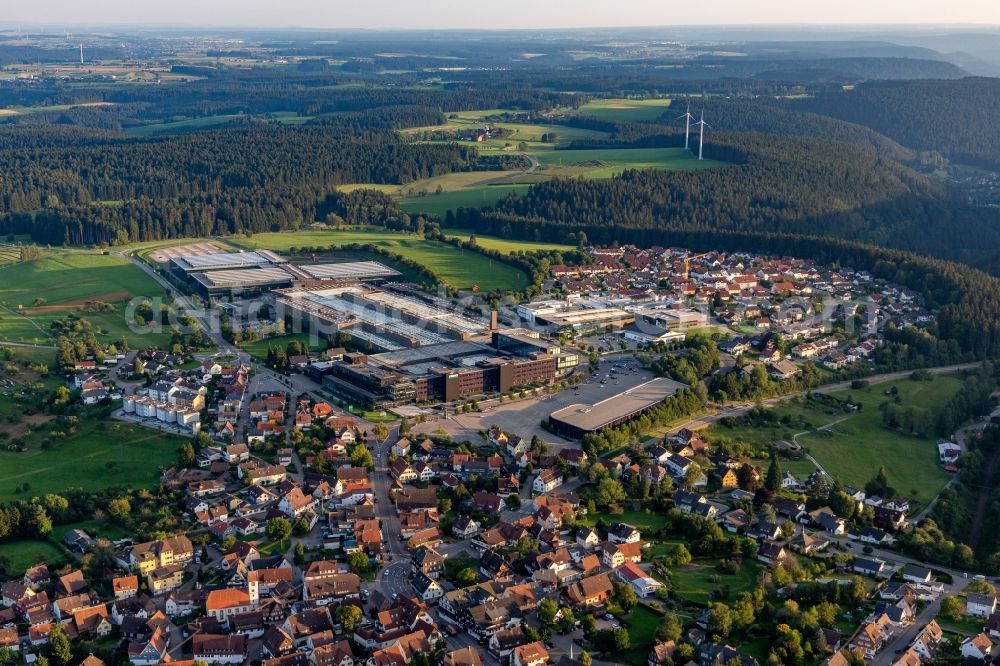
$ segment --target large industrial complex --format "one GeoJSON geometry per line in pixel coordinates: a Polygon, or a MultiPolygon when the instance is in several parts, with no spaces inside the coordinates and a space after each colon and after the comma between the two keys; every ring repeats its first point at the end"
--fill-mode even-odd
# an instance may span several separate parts
{"type": "Polygon", "coordinates": [[[573,371],[580,361],[576,351],[566,351],[528,331],[518,330],[493,331],[487,342],[454,341],[404,349],[372,355],[348,354],[343,360],[330,364],[323,372],[323,386],[346,402],[368,408],[388,408],[408,404],[432,401],[450,402],[491,393],[504,393],[523,387],[544,385],[573,371]]]}

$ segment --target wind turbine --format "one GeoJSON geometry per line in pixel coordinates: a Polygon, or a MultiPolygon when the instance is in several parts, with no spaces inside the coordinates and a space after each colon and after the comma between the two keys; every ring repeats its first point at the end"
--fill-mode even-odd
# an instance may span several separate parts
{"type": "Polygon", "coordinates": [[[690,105],[689,103],[687,109],[684,115],[678,117],[678,119],[685,119],[685,149],[687,150],[689,147],[689,137],[691,121],[694,120],[694,116],[690,112],[690,105]]]}
{"type": "Polygon", "coordinates": [[[699,146],[698,159],[701,160],[703,159],[703,147],[704,131],[705,127],[709,126],[704,120],[704,112],[702,109],[700,120],[695,124],[700,127],[699,136],[699,146]]]}

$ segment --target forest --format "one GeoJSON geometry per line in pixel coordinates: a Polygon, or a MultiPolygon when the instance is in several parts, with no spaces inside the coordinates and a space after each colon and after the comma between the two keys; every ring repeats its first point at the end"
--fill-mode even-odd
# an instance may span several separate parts
{"type": "Polygon", "coordinates": [[[846,91],[821,93],[810,99],[788,100],[781,103],[782,108],[806,111],[829,116],[866,126],[913,149],[939,152],[952,161],[990,168],[1000,167],[1000,125],[996,121],[996,111],[1000,102],[1000,80],[992,78],[964,78],[956,81],[925,80],[867,83],[846,91]]]}
{"type": "Polygon", "coordinates": [[[393,131],[358,131],[336,126],[272,127],[268,126],[194,133],[159,139],[125,141],[114,139],[83,146],[31,147],[0,150],[0,215],[0,231],[27,234],[40,243],[94,244],[296,228],[315,219],[317,206],[342,183],[405,183],[435,175],[478,168],[475,150],[451,145],[421,145],[404,143],[393,131]]]}

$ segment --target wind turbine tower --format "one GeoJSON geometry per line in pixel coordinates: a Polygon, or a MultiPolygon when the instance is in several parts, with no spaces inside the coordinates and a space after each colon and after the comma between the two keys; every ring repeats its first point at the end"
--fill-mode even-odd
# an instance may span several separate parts
{"type": "Polygon", "coordinates": [[[80,43],[79,47],[80,53],[80,64],[83,65],[84,63],[84,47],[83,43],[80,43]]]}
{"type": "Polygon", "coordinates": [[[694,120],[694,116],[690,112],[690,106],[688,103],[687,111],[683,115],[678,117],[678,119],[685,119],[685,150],[689,149],[689,135],[690,131],[691,121],[694,120]]]}
{"type": "Polygon", "coordinates": [[[701,160],[703,159],[703,150],[704,128],[709,125],[704,121],[704,112],[702,109],[700,120],[695,124],[699,126],[699,146],[698,159],[701,160]]]}

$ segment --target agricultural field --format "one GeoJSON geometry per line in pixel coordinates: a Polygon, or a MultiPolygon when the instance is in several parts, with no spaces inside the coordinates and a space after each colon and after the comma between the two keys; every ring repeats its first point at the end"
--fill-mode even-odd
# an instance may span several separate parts
{"type": "MultiPolygon", "coordinates": [[[[550,148],[554,145],[568,143],[576,139],[592,139],[605,138],[607,133],[594,130],[556,125],[504,122],[489,122],[491,126],[510,130],[510,135],[500,138],[486,139],[481,142],[461,142],[489,149],[500,149],[512,147],[521,142],[536,144],[550,148]],[[552,143],[542,143],[542,137],[547,134],[555,139],[552,143]]],[[[487,122],[484,118],[510,112],[502,109],[464,111],[448,114],[444,125],[410,128],[401,131],[406,135],[411,137],[422,132],[437,130],[458,130],[481,127],[487,122]]]]}
{"type": "Polygon", "coordinates": [[[51,323],[70,314],[78,315],[91,321],[99,331],[99,339],[109,342],[124,336],[135,343],[161,344],[169,340],[169,333],[153,331],[138,333],[131,330],[126,321],[125,310],[130,300],[138,296],[162,296],[162,290],[156,282],[124,258],[94,253],[79,252],[60,254],[34,261],[0,267],[0,341],[52,344],[51,323]],[[115,312],[86,312],[87,301],[99,301],[115,304],[115,312]]]}
{"type": "Polygon", "coordinates": [[[0,266],[18,262],[20,259],[20,250],[17,246],[4,245],[0,245],[0,266]]]}
{"type": "Polygon", "coordinates": [[[658,119],[671,105],[671,99],[650,99],[642,100],[620,99],[598,99],[581,106],[577,111],[578,114],[605,120],[633,122],[652,122],[658,119]]]}
{"type": "Polygon", "coordinates": [[[716,168],[725,164],[711,160],[698,160],[695,154],[682,148],[640,148],[626,149],[610,148],[608,149],[576,150],[557,150],[537,153],[536,157],[542,165],[541,173],[556,176],[581,176],[587,178],[609,178],[628,169],[660,169],[682,171],[692,171],[716,168]]]}
{"type": "Polygon", "coordinates": [[[281,232],[256,234],[248,238],[232,239],[235,244],[251,249],[269,249],[287,253],[291,247],[325,247],[355,244],[371,244],[382,249],[402,256],[422,264],[451,286],[462,289],[471,288],[475,283],[484,291],[499,290],[520,290],[528,285],[528,277],[523,271],[475,252],[461,249],[438,241],[431,241],[415,234],[407,234],[377,229],[354,229],[346,231],[315,231],[281,232]]]}
{"type": "Polygon", "coordinates": [[[184,439],[137,425],[102,419],[82,418],[74,434],[56,439],[43,430],[25,436],[26,452],[0,450],[0,501],[9,501],[79,487],[85,490],[97,490],[113,486],[152,487],[159,483],[160,469],[175,464],[177,447],[184,439]]]}

